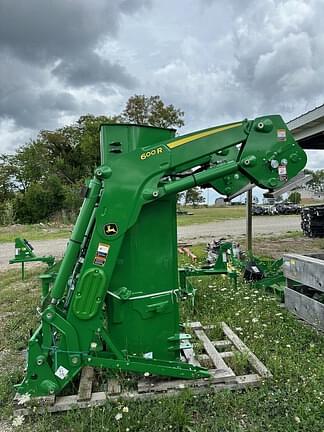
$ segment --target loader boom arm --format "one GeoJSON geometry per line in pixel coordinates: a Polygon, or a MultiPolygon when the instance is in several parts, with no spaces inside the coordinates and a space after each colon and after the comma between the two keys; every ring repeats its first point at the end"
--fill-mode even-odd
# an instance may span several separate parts
{"type": "Polygon", "coordinates": [[[179,286],[177,268],[176,193],[197,186],[208,186],[227,196],[237,193],[251,183],[270,190],[281,187],[305,166],[307,156],[295,141],[280,116],[268,116],[215,127],[177,137],[174,130],[132,125],[102,125],[101,130],[101,163],[89,185],[87,193],[58,273],[45,303],[40,326],[29,342],[27,375],[17,391],[40,395],[60,392],[85,364],[142,373],[146,372],[189,379],[208,376],[208,372],[203,368],[179,362],[181,344],[187,338],[179,329],[179,286]]]}

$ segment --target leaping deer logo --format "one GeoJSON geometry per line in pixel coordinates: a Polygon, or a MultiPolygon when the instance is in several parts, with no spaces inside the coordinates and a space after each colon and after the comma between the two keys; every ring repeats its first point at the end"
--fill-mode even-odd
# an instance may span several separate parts
{"type": "Polygon", "coordinates": [[[116,224],[114,223],[108,223],[110,224],[106,224],[104,227],[105,234],[108,236],[114,235],[118,233],[118,228],[116,224]]]}

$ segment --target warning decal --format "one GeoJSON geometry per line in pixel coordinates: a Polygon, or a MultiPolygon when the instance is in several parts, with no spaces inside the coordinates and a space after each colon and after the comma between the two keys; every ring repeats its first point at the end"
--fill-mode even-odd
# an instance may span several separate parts
{"type": "Polygon", "coordinates": [[[286,136],[286,130],[284,129],[278,129],[277,132],[277,139],[280,141],[286,141],[287,137],[286,136]]]}
{"type": "Polygon", "coordinates": [[[103,266],[105,263],[109,252],[110,246],[109,244],[99,243],[97,249],[96,254],[94,260],[94,264],[101,266],[103,266]]]}

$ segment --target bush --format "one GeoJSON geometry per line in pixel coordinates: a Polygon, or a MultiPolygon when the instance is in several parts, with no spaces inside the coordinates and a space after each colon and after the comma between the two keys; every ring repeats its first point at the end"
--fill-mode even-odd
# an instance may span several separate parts
{"type": "Polygon", "coordinates": [[[51,176],[45,183],[33,183],[24,194],[22,192],[16,196],[14,203],[14,208],[16,216],[16,220],[20,223],[37,223],[48,219],[54,213],[63,208],[65,197],[63,186],[57,176],[51,176]]]}
{"type": "Polygon", "coordinates": [[[10,225],[14,223],[15,219],[15,214],[14,210],[13,201],[4,201],[6,202],[0,204],[0,225],[10,225]]]}

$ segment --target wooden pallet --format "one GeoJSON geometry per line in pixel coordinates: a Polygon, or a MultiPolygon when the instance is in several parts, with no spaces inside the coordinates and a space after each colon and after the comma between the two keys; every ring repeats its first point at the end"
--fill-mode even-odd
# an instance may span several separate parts
{"type": "Polygon", "coordinates": [[[138,381],[136,390],[131,391],[122,389],[121,383],[116,379],[110,379],[106,386],[106,391],[93,392],[92,387],[95,374],[93,368],[88,366],[83,368],[81,375],[78,394],[67,396],[50,396],[33,398],[24,405],[18,405],[19,395],[15,397],[16,404],[15,415],[29,415],[36,405],[37,412],[60,412],[75,409],[86,408],[105,405],[107,401],[112,401],[120,399],[143,399],[173,396],[186,389],[195,392],[218,391],[225,389],[237,390],[260,385],[263,380],[272,377],[271,373],[266,367],[228,326],[222,321],[221,326],[224,336],[223,340],[211,341],[205,332],[215,327],[211,326],[203,327],[200,322],[190,322],[187,326],[201,346],[203,352],[196,355],[193,348],[186,348],[182,350],[182,360],[194,365],[209,365],[210,378],[191,380],[174,379],[151,376],[147,377],[141,377],[138,381]],[[244,356],[252,373],[237,376],[232,369],[226,362],[230,358],[240,353],[244,356]]]}

